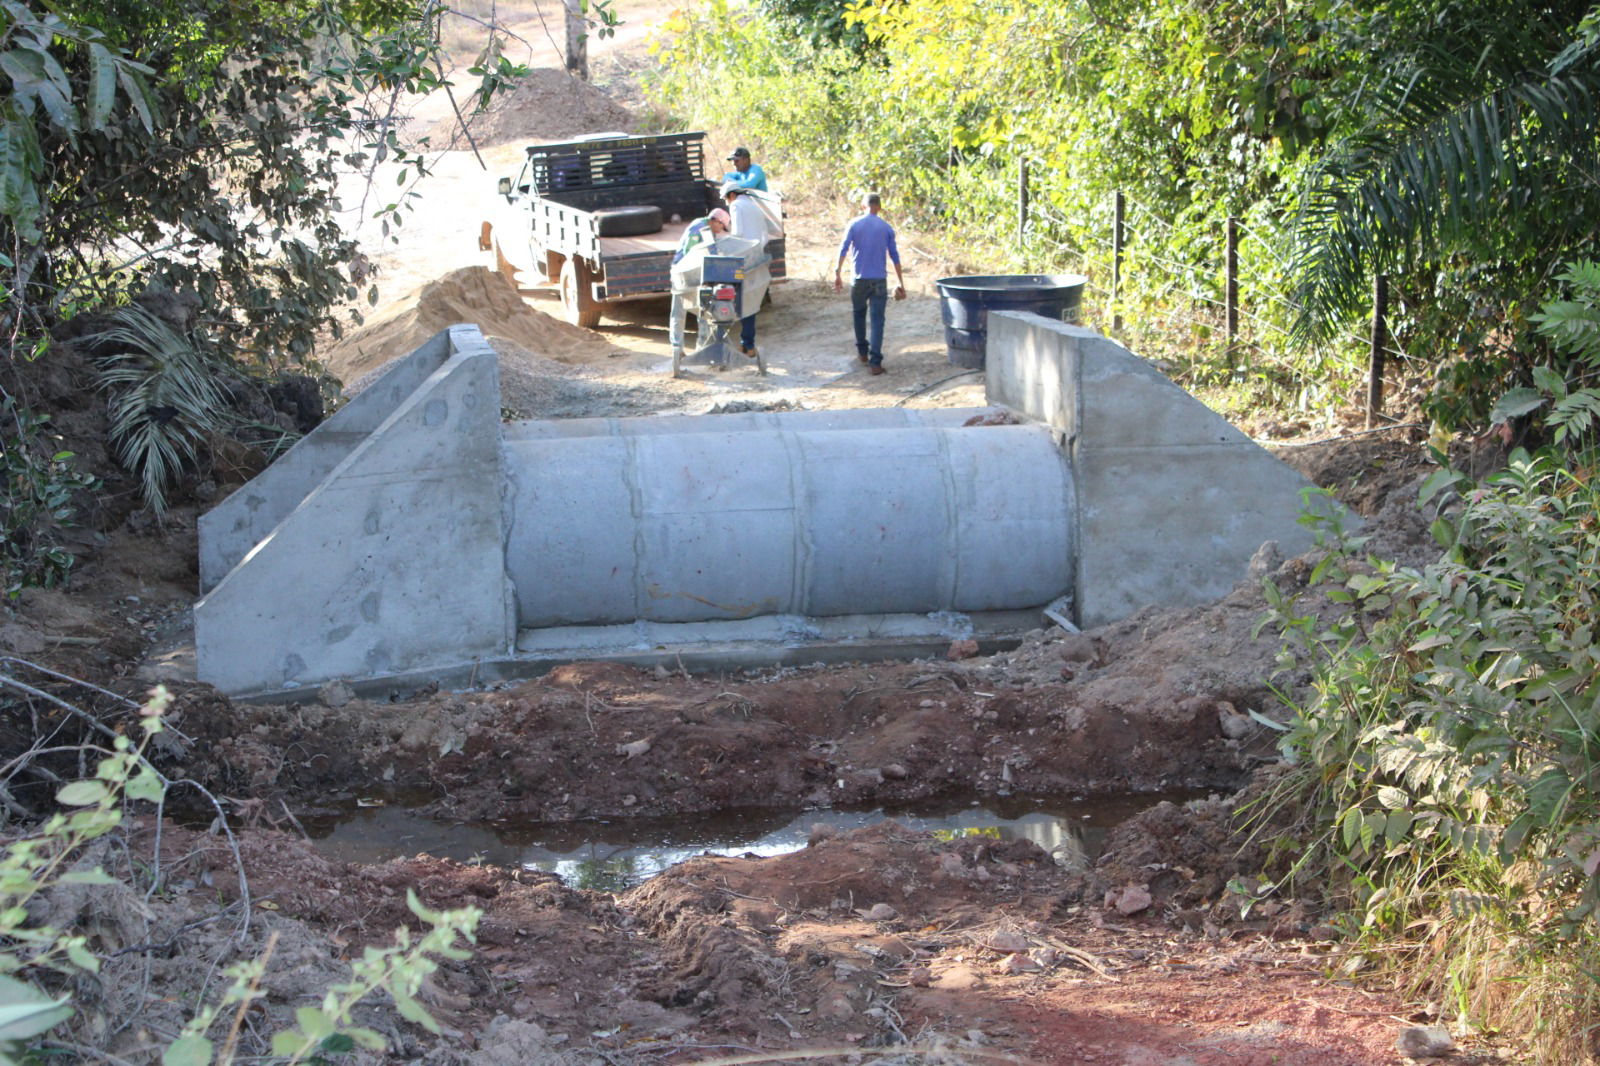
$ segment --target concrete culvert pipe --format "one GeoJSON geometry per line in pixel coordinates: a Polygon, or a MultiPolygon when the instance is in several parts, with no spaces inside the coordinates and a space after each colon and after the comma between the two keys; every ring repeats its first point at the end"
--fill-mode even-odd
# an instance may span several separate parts
{"type": "Polygon", "coordinates": [[[828,615],[991,611],[1043,606],[1070,590],[1072,553],[1069,534],[1070,472],[1046,430],[1037,426],[1001,426],[730,432],[507,441],[508,522],[506,564],[515,591],[521,627],[736,619],[768,614],[828,615]]]}

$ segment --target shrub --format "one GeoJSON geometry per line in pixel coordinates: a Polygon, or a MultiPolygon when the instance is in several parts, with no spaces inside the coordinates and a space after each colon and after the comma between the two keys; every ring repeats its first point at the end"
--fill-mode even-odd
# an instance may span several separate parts
{"type": "Polygon", "coordinates": [[[72,526],[76,520],[75,492],[97,488],[98,480],[73,468],[73,453],[59,449],[51,435],[48,416],[20,406],[11,397],[0,395],[0,494],[0,594],[6,599],[14,599],[24,586],[50,587],[64,582],[76,558],[61,543],[62,531],[72,526]]]}
{"type": "MultiPolygon", "coordinates": [[[[159,687],[140,711],[140,742],[108,729],[110,748],[84,748],[84,755],[99,755],[94,777],[65,784],[55,795],[63,810],[9,841],[0,857],[0,1060],[15,1061],[30,1051],[47,1049],[49,1032],[72,1016],[74,977],[97,973],[101,963],[82,934],[38,923],[27,904],[58,885],[111,886],[117,882],[99,866],[88,870],[80,861],[90,843],[120,830],[130,803],[163,803],[171,783],[145,756],[150,741],[165,728],[162,716],[171,696],[159,687]]],[[[416,939],[403,927],[396,931],[393,947],[368,947],[352,966],[350,978],[328,987],[319,1005],[297,1007],[294,1026],[267,1036],[271,1054],[289,1062],[322,1061],[322,1055],[350,1051],[357,1045],[376,1051],[387,1050],[384,1036],[351,1023],[352,1010],[373,991],[386,990],[403,1017],[438,1033],[438,1025],[415,998],[423,981],[438,968],[433,957],[469,958],[459,941],[471,941],[480,913],[473,909],[434,913],[408,891],[408,906],[428,930],[416,939]]],[[[233,1061],[236,1054],[264,1054],[268,1047],[244,1048],[238,1023],[255,999],[274,943],[269,939],[262,956],[225,969],[230,985],[215,1002],[202,1006],[162,1054],[164,1066],[200,1066],[233,1061]],[[220,1045],[212,1036],[222,1029],[220,1045]]]]}
{"type": "Polygon", "coordinates": [[[1415,991],[1443,999],[1465,1020],[1538,1034],[1542,1061],[1571,1062],[1584,1053],[1600,999],[1590,975],[1599,961],[1600,877],[1600,656],[1595,655],[1595,604],[1600,601],[1600,491],[1586,465],[1569,466],[1553,455],[1516,452],[1505,471],[1480,484],[1444,469],[1425,484],[1422,501],[1442,506],[1432,529],[1445,554],[1420,571],[1360,557],[1360,541],[1333,529],[1313,578],[1345,611],[1325,626],[1268,583],[1269,602],[1290,658],[1308,656],[1319,665],[1314,697],[1296,711],[1280,742],[1293,767],[1266,802],[1276,824],[1292,824],[1276,841],[1289,868],[1279,871],[1282,885],[1318,885],[1341,910],[1364,963],[1385,968],[1415,991]]]}

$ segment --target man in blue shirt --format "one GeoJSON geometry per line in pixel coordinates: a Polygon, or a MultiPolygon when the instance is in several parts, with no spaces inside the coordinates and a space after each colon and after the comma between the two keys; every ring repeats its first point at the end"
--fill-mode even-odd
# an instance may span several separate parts
{"type": "Polygon", "coordinates": [[[726,159],[734,165],[735,169],[725,173],[724,183],[735,182],[742,188],[768,192],[766,176],[762,167],[752,163],[749,150],[744,147],[738,147],[726,159]]]}
{"type": "Polygon", "coordinates": [[[863,202],[867,211],[849,223],[839,249],[834,282],[835,291],[842,291],[842,269],[847,255],[852,255],[853,278],[851,288],[852,315],[858,359],[869,364],[869,372],[874,375],[884,374],[882,348],[886,304],[888,298],[886,261],[892,261],[897,279],[894,299],[904,299],[905,292],[900,260],[893,227],[881,217],[881,201],[878,192],[866,193],[863,202]],[[867,330],[870,311],[870,336],[867,330]]]}

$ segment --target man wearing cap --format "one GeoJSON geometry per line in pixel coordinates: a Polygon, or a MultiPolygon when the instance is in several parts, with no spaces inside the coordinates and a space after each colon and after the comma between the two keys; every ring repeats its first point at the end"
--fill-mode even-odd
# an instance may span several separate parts
{"type": "Polygon", "coordinates": [[[864,213],[851,221],[846,230],[839,249],[834,282],[835,291],[842,291],[842,268],[847,256],[852,256],[853,277],[850,293],[855,339],[859,361],[869,364],[869,372],[874,375],[884,374],[882,347],[886,304],[888,299],[887,262],[892,262],[898,280],[893,297],[898,301],[906,296],[894,228],[881,217],[881,199],[877,192],[868,192],[863,199],[864,213]],[[870,335],[867,329],[870,311],[870,335]]]}
{"type": "MultiPolygon", "coordinates": [[[[722,185],[721,193],[728,205],[728,211],[731,217],[731,232],[734,237],[752,240],[764,248],[769,235],[767,217],[761,208],[750,194],[750,189],[731,179],[722,185]]],[[[741,353],[751,358],[756,358],[756,311],[741,318],[740,347],[741,353]]]]}
{"type": "MultiPolygon", "coordinates": [[[[721,208],[715,208],[706,216],[691,223],[686,229],[674,254],[673,263],[679,262],[693,249],[701,244],[713,242],[719,237],[729,232],[731,219],[729,213],[721,208]]],[[[675,355],[681,355],[686,324],[687,310],[682,294],[674,292],[671,297],[669,317],[669,341],[675,355]]]]}
{"type": "Polygon", "coordinates": [[[766,176],[762,167],[752,163],[749,150],[744,147],[738,147],[726,159],[733,164],[735,169],[728,172],[724,175],[723,183],[734,182],[743,188],[764,191],[768,191],[766,176]]]}

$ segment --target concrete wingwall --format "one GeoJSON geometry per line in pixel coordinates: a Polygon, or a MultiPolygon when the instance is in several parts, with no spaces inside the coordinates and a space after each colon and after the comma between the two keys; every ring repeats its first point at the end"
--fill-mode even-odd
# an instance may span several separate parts
{"type": "Polygon", "coordinates": [[[989,400],[1050,426],[1068,452],[1074,475],[1073,542],[1076,549],[1075,617],[1085,627],[1116,621],[1147,605],[1174,606],[1205,603],[1225,595],[1247,572],[1249,560],[1265,541],[1276,541],[1286,556],[1309,549],[1312,534],[1298,522],[1309,482],[1125,347],[1091,330],[1024,312],[993,312],[988,319],[986,375],[989,400]]]}
{"type": "Polygon", "coordinates": [[[199,677],[230,693],[272,692],[338,677],[369,678],[456,667],[509,654],[515,638],[513,595],[504,572],[503,458],[499,425],[497,356],[473,326],[446,329],[332,418],[305,455],[288,454],[268,471],[284,470],[274,479],[257,478],[212,513],[210,554],[214,584],[194,610],[199,677]],[[215,570],[236,555],[238,562],[219,577],[215,570]]]}
{"type": "Polygon", "coordinates": [[[450,329],[435,335],[410,354],[392,362],[373,386],[358,394],[270,466],[199,519],[200,592],[209,592],[362,442],[433,374],[452,353],[450,329]]]}

